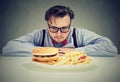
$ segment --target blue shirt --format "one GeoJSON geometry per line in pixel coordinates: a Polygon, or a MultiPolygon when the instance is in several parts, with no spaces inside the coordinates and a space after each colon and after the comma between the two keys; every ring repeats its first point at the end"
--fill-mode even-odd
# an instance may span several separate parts
{"type": "MultiPolygon", "coordinates": [[[[118,51],[117,49],[110,39],[107,38],[99,35],[95,33],[82,28],[76,28],[76,33],[77,45],[78,47],[74,49],[77,51],[82,51],[86,53],[87,55],[94,56],[112,56],[116,55],[118,51]]],[[[6,45],[7,46],[3,47],[2,52],[3,55],[22,56],[32,56],[31,51],[32,53],[32,49],[41,45],[43,36],[43,31],[41,30],[35,30],[35,31],[24,36],[22,36],[13,40],[9,41],[6,45]]],[[[45,29],[45,33],[44,46],[47,47],[54,47],[54,44],[53,46],[52,41],[50,37],[47,29],[45,29]]],[[[73,39],[72,34],[73,30],[72,27],[69,35],[67,39],[67,44],[61,47],[74,47],[73,39]]]]}

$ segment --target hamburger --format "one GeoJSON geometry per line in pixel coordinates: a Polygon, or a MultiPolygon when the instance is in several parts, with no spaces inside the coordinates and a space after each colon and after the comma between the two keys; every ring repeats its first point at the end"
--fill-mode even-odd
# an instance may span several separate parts
{"type": "Polygon", "coordinates": [[[42,63],[51,64],[55,64],[56,60],[57,62],[58,57],[57,52],[58,54],[58,48],[52,47],[37,47],[32,50],[32,54],[33,56],[32,61],[34,61],[42,63]]]}

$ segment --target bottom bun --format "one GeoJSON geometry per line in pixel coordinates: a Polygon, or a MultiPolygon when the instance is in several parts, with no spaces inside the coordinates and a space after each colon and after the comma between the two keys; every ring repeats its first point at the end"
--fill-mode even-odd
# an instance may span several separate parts
{"type": "Polygon", "coordinates": [[[43,62],[33,60],[31,61],[43,64],[53,65],[57,63],[57,61],[55,61],[43,62]]]}

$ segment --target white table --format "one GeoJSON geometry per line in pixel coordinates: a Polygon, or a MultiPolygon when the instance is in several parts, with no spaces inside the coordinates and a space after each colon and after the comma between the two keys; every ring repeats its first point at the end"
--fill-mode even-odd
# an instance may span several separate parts
{"type": "Polygon", "coordinates": [[[115,57],[92,57],[93,63],[94,63],[93,67],[83,70],[76,69],[70,70],[53,69],[47,68],[43,68],[36,65],[31,62],[32,57],[10,57],[0,56],[0,82],[120,82],[120,55],[119,55],[115,57]]]}

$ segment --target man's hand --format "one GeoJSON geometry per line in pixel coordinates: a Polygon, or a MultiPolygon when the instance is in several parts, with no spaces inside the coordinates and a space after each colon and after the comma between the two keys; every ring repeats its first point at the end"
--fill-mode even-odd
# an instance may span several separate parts
{"type": "Polygon", "coordinates": [[[76,50],[73,48],[57,48],[59,49],[59,54],[61,55],[65,55],[63,54],[68,53],[76,50]]]}

